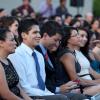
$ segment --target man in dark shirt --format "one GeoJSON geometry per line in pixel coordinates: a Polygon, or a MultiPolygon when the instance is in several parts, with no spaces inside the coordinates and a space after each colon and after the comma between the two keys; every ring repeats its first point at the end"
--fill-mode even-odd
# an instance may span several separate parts
{"type": "MultiPolygon", "coordinates": [[[[35,48],[43,55],[45,63],[46,77],[46,87],[52,92],[58,94],[62,94],[68,92],[71,88],[71,87],[75,85],[75,83],[71,81],[67,83],[63,84],[62,84],[59,86],[57,86],[56,77],[56,71],[55,73],[56,69],[55,71],[56,68],[53,56],[51,58],[50,51],[56,51],[58,47],[63,34],[62,33],[61,27],[57,22],[53,21],[47,21],[49,22],[44,23],[42,27],[41,28],[41,33],[42,39],[41,37],[40,44],[35,48]]],[[[85,99],[84,95],[78,94],[66,93],[68,94],[64,94],[66,95],[72,100],[83,100],[84,97],[85,99]]]]}
{"type": "Polygon", "coordinates": [[[68,12],[68,9],[66,7],[66,0],[59,0],[60,5],[56,8],[56,14],[62,17],[63,19],[68,12]]]}
{"type": "Polygon", "coordinates": [[[30,17],[35,18],[35,12],[33,8],[32,8],[30,4],[31,0],[22,0],[23,2],[23,4],[17,8],[16,8],[23,18],[24,17],[30,17]]]}

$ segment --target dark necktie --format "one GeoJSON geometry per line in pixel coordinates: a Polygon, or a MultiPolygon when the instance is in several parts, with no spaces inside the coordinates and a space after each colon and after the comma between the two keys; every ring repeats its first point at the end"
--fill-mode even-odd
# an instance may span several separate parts
{"type": "Polygon", "coordinates": [[[45,57],[46,61],[48,61],[48,57],[49,58],[47,53],[46,51],[45,57]]]}
{"type": "Polygon", "coordinates": [[[40,67],[37,56],[35,52],[33,52],[32,55],[34,58],[36,65],[36,69],[37,75],[38,85],[40,89],[45,90],[45,84],[40,74],[40,67]]]}
{"type": "Polygon", "coordinates": [[[53,65],[49,57],[47,51],[44,56],[46,60],[50,65],[53,69],[53,65]]]}

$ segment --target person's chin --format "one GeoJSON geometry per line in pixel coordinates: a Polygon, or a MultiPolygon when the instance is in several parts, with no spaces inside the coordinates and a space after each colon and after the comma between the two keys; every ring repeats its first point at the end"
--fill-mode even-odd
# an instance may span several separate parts
{"type": "Polygon", "coordinates": [[[9,53],[10,54],[16,53],[15,52],[15,50],[14,50],[9,53]]]}
{"type": "Polygon", "coordinates": [[[35,42],[35,46],[39,45],[39,42],[37,42],[36,44],[35,42]]]}
{"type": "Polygon", "coordinates": [[[84,47],[84,45],[80,45],[80,47],[84,47]]]}
{"type": "Polygon", "coordinates": [[[56,48],[52,48],[51,51],[54,52],[58,49],[56,48]]]}
{"type": "Polygon", "coordinates": [[[40,41],[40,39],[36,40],[37,43],[41,42],[40,41]]]}

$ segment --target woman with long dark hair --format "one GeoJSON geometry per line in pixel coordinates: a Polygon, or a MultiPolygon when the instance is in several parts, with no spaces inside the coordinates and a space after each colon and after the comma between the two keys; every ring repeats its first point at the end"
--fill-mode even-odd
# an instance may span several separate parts
{"type": "MultiPolygon", "coordinates": [[[[65,27],[64,31],[65,31],[66,36],[64,37],[62,41],[61,46],[64,49],[61,49],[58,55],[59,55],[59,59],[61,63],[64,70],[65,75],[69,76],[69,79],[73,81],[77,81],[79,84],[86,85],[86,84],[90,85],[90,84],[94,85],[94,81],[93,80],[85,79],[87,78],[82,78],[78,75],[81,75],[78,73],[83,73],[82,67],[79,61],[76,56],[77,52],[75,52],[76,47],[78,52],[79,51],[80,53],[80,43],[81,39],[80,36],[79,31],[76,30],[71,27],[65,27]]],[[[92,86],[84,89],[83,92],[84,94],[93,95],[99,92],[100,92],[100,85],[95,85],[97,86],[92,86]]],[[[84,39],[84,42],[82,40],[83,45],[84,44],[86,43],[83,43],[88,41],[87,40],[87,34],[85,38],[83,34],[82,36],[84,39]]],[[[99,78],[98,80],[96,80],[95,84],[98,84],[100,82],[99,78]]],[[[79,59],[81,58],[82,60],[84,62],[83,56],[81,57],[79,59]]],[[[86,62],[84,63],[83,63],[83,67],[84,65],[86,62]]],[[[87,63],[89,63],[88,60],[87,63]]],[[[79,53],[78,54],[79,56],[79,53]]]]}

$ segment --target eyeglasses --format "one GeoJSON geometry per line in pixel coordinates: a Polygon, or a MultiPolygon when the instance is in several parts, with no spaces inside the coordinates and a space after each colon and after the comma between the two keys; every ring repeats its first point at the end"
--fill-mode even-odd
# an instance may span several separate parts
{"type": "Polygon", "coordinates": [[[76,37],[80,35],[78,33],[71,36],[72,37],[76,37]]]}
{"type": "Polygon", "coordinates": [[[53,40],[57,43],[61,44],[61,40],[57,39],[53,40]]]}

